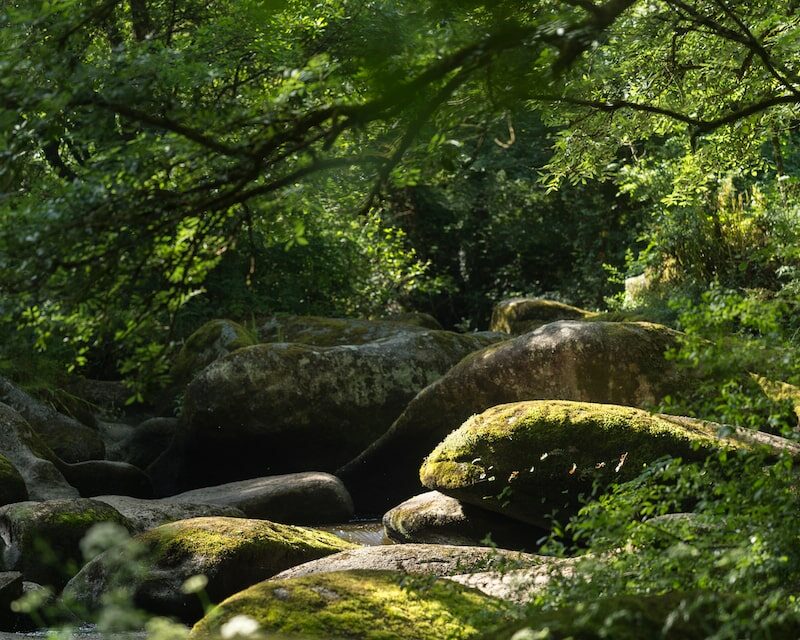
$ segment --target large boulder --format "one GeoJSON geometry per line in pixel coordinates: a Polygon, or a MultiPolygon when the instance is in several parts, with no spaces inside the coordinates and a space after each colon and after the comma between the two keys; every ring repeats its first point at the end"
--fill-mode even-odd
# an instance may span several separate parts
{"type": "Polygon", "coordinates": [[[93,460],[72,464],[68,464],[56,459],[56,464],[63,475],[72,486],[76,488],[82,497],[91,497],[107,494],[116,494],[145,498],[153,496],[153,489],[149,476],[137,467],[123,462],[103,460],[93,460]]]}
{"type": "Polygon", "coordinates": [[[246,514],[235,507],[222,505],[185,502],[174,502],[168,499],[144,499],[127,496],[111,495],[98,496],[93,499],[111,506],[121,513],[129,521],[136,532],[142,532],[164,524],[193,518],[218,516],[234,518],[247,518],[246,514]]]}
{"type": "Polygon", "coordinates": [[[501,301],[493,309],[490,325],[490,330],[507,334],[518,335],[530,332],[548,323],[563,320],[583,320],[592,316],[591,312],[563,303],[546,299],[518,297],[501,301]]]}
{"type": "Polygon", "coordinates": [[[95,611],[100,608],[104,594],[115,588],[127,589],[138,607],[155,614],[173,616],[190,623],[204,615],[200,598],[183,587],[188,578],[199,575],[206,576],[205,594],[214,603],[290,567],[353,547],[350,543],[328,533],[260,520],[217,517],[184,520],[164,525],[135,536],[131,542],[114,547],[92,560],[69,583],[63,593],[63,600],[74,608],[95,611]],[[141,571],[132,573],[125,570],[132,548],[139,548],[146,563],[141,571]]]}
{"type": "Polygon", "coordinates": [[[261,322],[258,333],[262,342],[289,342],[324,347],[347,345],[360,345],[412,332],[422,332],[430,328],[441,330],[441,326],[429,327],[421,326],[419,322],[408,322],[404,320],[387,319],[383,320],[373,320],[350,318],[331,318],[315,316],[301,316],[286,314],[277,314],[261,322]]]}
{"type": "Polygon", "coordinates": [[[105,449],[103,441],[97,432],[71,417],[64,415],[49,405],[31,396],[0,375],[0,401],[17,410],[33,429],[59,458],[69,463],[95,459],[104,459],[105,449]]]}
{"type": "Polygon", "coordinates": [[[408,574],[442,577],[480,571],[505,570],[541,565],[540,556],[494,548],[431,544],[399,544],[385,547],[369,546],[341,552],[288,569],[275,576],[275,579],[295,578],[315,574],[354,570],[384,570],[401,571],[408,574]]]}
{"type": "Polygon", "coordinates": [[[233,507],[242,511],[250,518],[268,519],[274,522],[309,525],[347,522],[353,515],[353,504],[348,492],[340,480],[330,474],[319,472],[305,472],[259,478],[192,490],[164,499],[172,503],[199,503],[233,507]]]}
{"type": "Polygon", "coordinates": [[[54,462],[55,458],[48,448],[19,413],[7,405],[0,403],[0,451],[13,465],[19,472],[25,483],[30,500],[43,500],[61,498],[78,498],[78,491],[69,484],[54,462]]]}
{"type": "Polygon", "coordinates": [[[249,330],[237,323],[230,320],[220,319],[207,322],[194,332],[185,342],[176,357],[171,370],[171,377],[174,385],[181,386],[187,383],[203,368],[219,358],[240,348],[253,345],[258,343],[257,337],[249,330]]]}
{"type": "Polygon", "coordinates": [[[253,586],[221,603],[192,629],[190,640],[204,640],[231,634],[236,625],[246,625],[283,638],[301,638],[305,640],[339,638],[358,640],[459,640],[477,637],[480,630],[497,624],[507,611],[504,604],[477,591],[443,580],[435,580],[422,576],[416,579],[402,572],[384,571],[348,571],[313,575],[299,578],[266,581],[253,586]]]}
{"type": "Polygon", "coordinates": [[[177,456],[185,461],[183,484],[188,488],[270,474],[309,470],[331,471],[346,462],[383,433],[417,392],[444,374],[463,357],[486,344],[488,339],[442,331],[414,331],[404,331],[393,337],[364,344],[324,348],[291,343],[262,344],[241,349],[210,364],[187,386],[184,404],[185,429],[175,447],[183,446],[183,456],[171,452],[163,462],[174,470],[177,456]]]}
{"type": "Polygon", "coordinates": [[[469,504],[464,503],[436,491],[432,491],[411,498],[387,512],[382,519],[387,536],[391,539],[403,543],[419,543],[459,545],[495,545],[507,549],[537,550],[547,533],[541,529],[469,504]]]}
{"type": "Polygon", "coordinates": [[[675,342],[677,333],[663,326],[647,323],[621,323],[564,321],[552,323],[517,338],[492,345],[465,358],[445,375],[418,394],[384,435],[352,461],[336,472],[350,490],[359,513],[383,514],[390,507],[419,492],[418,469],[423,458],[446,436],[470,416],[498,404],[537,399],[558,399],[640,406],[653,405],[666,395],[677,391],[685,381],[682,375],[663,355],[675,342]]]}
{"type": "Polygon", "coordinates": [[[105,522],[112,522],[129,530],[133,529],[126,519],[112,507],[104,503],[86,499],[14,503],[0,508],[0,537],[5,541],[2,553],[4,569],[20,571],[26,580],[58,588],[62,587],[80,568],[83,563],[83,556],[80,546],[81,540],[94,525],[105,522]]]}
{"type": "Polygon", "coordinates": [[[562,401],[532,401],[497,406],[471,418],[444,440],[425,460],[419,473],[423,485],[469,503],[542,527],[550,526],[552,517],[563,520],[575,513],[582,496],[590,496],[594,488],[634,479],[647,464],[665,456],[679,457],[688,461],[701,461],[722,447],[750,449],[759,443],[796,454],[798,446],[775,436],[736,430],[724,439],[718,435],[721,425],[696,420],[653,414],[631,407],[562,401]]]}

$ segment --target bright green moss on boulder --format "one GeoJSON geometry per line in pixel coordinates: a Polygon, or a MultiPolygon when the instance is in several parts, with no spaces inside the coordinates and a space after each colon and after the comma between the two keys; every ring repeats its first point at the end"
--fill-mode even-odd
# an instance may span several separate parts
{"type": "Polygon", "coordinates": [[[188,338],[176,357],[172,370],[172,379],[175,384],[180,385],[187,383],[201,370],[215,360],[242,347],[251,346],[258,343],[257,337],[246,328],[230,320],[219,319],[210,321],[204,324],[188,338]]]}
{"type": "Polygon", "coordinates": [[[20,473],[7,457],[0,453],[0,506],[12,503],[26,501],[28,498],[28,492],[24,481],[20,473]]]}
{"type": "Polygon", "coordinates": [[[564,401],[530,401],[497,406],[469,419],[441,443],[424,462],[419,473],[423,485],[469,503],[496,511],[539,526],[548,526],[550,514],[562,517],[572,514],[579,504],[579,495],[590,495],[594,482],[602,485],[630,480],[640,473],[643,466],[667,455],[690,460],[702,460],[721,446],[736,447],[751,446],[741,435],[724,440],[717,436],[719,425],[700,421],[657,415],[631,407],[564,401]]]}
{"type": "Polygon", "coordinates": [[[235,616],[246,616],[258,623],[261,633],[278,633],[281,638],[376,640],[457,640],[476,637],[482,630],[497,624],[505,611],[505,604],[476,591],[447,581],[411,577],[403,573],[390,571],[348,571],[314,575],[300,578],[262,582],[226,600],[195,626],[189,639],[198,640],[220,637],[221,628],[235,616]]]}
{"type": "Polygon", "coordinates": [[[188,578],[200,574],[205,575],[208,581],[205,591],[212,602],[217,602],[247,587],[293,566],[356,547],[334,535],[312,529],[274,523],[264,520],[222,517],[201,517],[166,524],[138,535],[126,547],[112,549],[91,561],[65,588],[64,595],[66,600],[91,612],[99,609],[103,595],[111,589],[121,587],[129,590],[137,606],[156,614],[176,616],[187,622],[194,622],[203,615],[199,597],[183,592],[182,585],[188,578]],[[119,585],[116,569],[125,562],[124,558],[135,546],[147,562],[147,570],[119,585]]]}

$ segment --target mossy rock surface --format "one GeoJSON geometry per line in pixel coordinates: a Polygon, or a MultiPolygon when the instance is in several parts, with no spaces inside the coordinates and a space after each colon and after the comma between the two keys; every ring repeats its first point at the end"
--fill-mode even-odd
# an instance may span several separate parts
{"type": "Polygon", "coordinates": [[[496,545],[504,549],[535,551],[547,533],[541,529],[461,501],[433,490],[411,498],[387,512],[382,520],[387,536],[392,540],[403,543],[423,543],[443,545],[496,545]]]}
{"type": "Polygon", "coordinates": [[[69,463],[105,458],[105,445],[97,431],[88,427],[72,417],[64,415],[50,405],[32,396],[0,375],[0,400],[19,412],[44,443],[61,459],[69,463]]]}
{"type": "MultiPolygon", "coordinates": [[[[413,397],[467,355],[487,344],[484,338],[443,331],[404,331],[396,336],[360,345],[321,347],[290,343],[262,344],[244,348],[214,362],[193,380],[185,392],[184,416],[187,427],[181,441],[185,446],[186,476],[182,488],[191,488],[261,476],[302,471],[333,471],[382,435],[413,397]]],[[[170,456],[165,463],[175,465],[176,456],[170,456]]]]}
{"type": "Polygon", "coordinates": [[[384,571],[348,571],[322,574],[292,579],[262,582],[226,600],[195,626],[190,635],[191,640],[218,638],[223,625],[236,616],[247,616],[257,622],[262,632],[279,634],[286,638],[372,640],[458,640],[476,637],[481,630],[498,623],[506,609],[503,603],[471,589],[442,580],[412,577],[400,572],[384,571]]]}
{"type": "Polygon", "coordinates": [[[482,640],[597,640],[612,638],[616,640],[705,640],[716,635],[722,626],[738,620],[740,625],[751,623],[745,633],[748,640],[796,640],[800,635],[800,618],[788,612],[783,617],[773,616],[767,621],[751,622],[755,604],[742,595],[701,592],[669,592],[658,595],[624,595],[599,599],[593,602],[579,603],[551,612],[536,613],[521,621],[512,623],[481,636],[482,640]]]}
{"type": "Polygon", "coordinates": [[[479,571],[506,570],[535,566],[542,562],[542,556],[488,547],[439,544],[399,544],[395,545],[362,547],[341,552],[291,568],[277,575],[276,579],[294,578],[315,574],[352,570],[386,570],[401,571],[408,574],[441,577],[479,571]]]}
{"type": "Polygon", "coordinates": [[[208,321],[194,332],[186,341],[177,355],[172,368],[171,375],[173,383],[177,386],[186,384],[205,367],[217,359],[240,348],[257,344],[258,340],[255,334],[239,324],[230,320],[222,319],[208,321]]]}
{"type": "Polygon", "coordinates": [[[58,467],[63,465],[21,415],[8,405],[0,402],[0,451],[19,472],[24,481],[31,500],[78,498],[78,491],[70,485],[58,467]]]}
{"type": "Polygon", "coordinates": [[[28,500],[28,492],[24,480],[19,472],[10,460],[5,456],[0,453],[0,506],[28,500]]]}
{"type": "Polygon", "coordinates": [[[522,298],[505,299],[494,306],[490,324],[490,330],[507,334],[518,335],[532,331],[543,325],[560,320],[583,320],[592,316],[592,312],[556,301],[538,298],[522,298]]]}
{"type": "Polygon", "coordinates": [[[2,553],[5,569],[21,571],[26,580],[58,588],[62,587],[82,567],[83,561],[80,542],[91,528],[99,523],[112,522],[132,531],[130,523],[114,508],[101,502],[87,499],[74,499],[16,503],[0,508],[0,535],[6,543],[2,553]]]}
{"type": "Polygon", "coordinates": [[[492,345],[465,358],[438,380],[420,392],[409,404],[385,435],[337,472],[353,496],[357,512],[382,514],[394,505],[420,492],[418,470],[423,458],[444,438],[470,416],[502,403],[544,399],[554,399],[609,403],[639,407],[653,406],[666,395],[677,393],[690,382],[685,374],[664,358],[665,351],[675,344],[678,333],[664,326],[648,323],[620,323],[563,321],[548,324],[531,333],[492,345]]]}
{"type": "MultiPolygon", "coordinates": [[[[261,322],[258,331],[260,339],[264,342],[289,342],[324,347],[347,345],[361,345],[378,340],[397,337],[399,334],[420,332],[432,327],[425,327],[417,322],[407,322],[403,320],[387,319],[372,320],[353,318],[332,318],[317,316],[302,316],[287,314],[278,314],[261,322]]],[[[442,329],[439,325],[432,329],[442,329]]]]}
{"type": "Polygon", "coordinates": [[[209,580],[205,590],[211,601],[216,602],[290,567],[351,548],[355,546],[329,533],[261,520],[221,517],[200,517],[166,524],[138,535],[127,545],[107,551],[90,562],[67,586],[64,592],[65,599],[90,611],[98,610],[104,593],[113,588],[122,587],[129,590],[137,606],[155,614],[175,616],[187,622],[197,621],[203,613],[198,596],[182,592],[182,584],[193,575],[204,575],[209,580]],[[117,568],[131,548],[139,548],[146,561],[146,570],[122,584],[117,584],[117,568]]]}
{"type": "Polygon", "coordinates": [[[627,481],[637,476],[645,465],[667,455],[690,460],[702,460],[722,446],[735,448],[750,447],[751,442],[738,438],[736,433],[726,440],[717,436],[720,425],[694,420],[678,420],[629,407],[564,401],[531,401],[497,406],[469,419],[435,448],[420,468],[420,479],[425,486],[469,503],[544,527],[548,526],[551,514],[562,520],[575,512],[581,495],[590,495],[593,486],[627,481]]]}

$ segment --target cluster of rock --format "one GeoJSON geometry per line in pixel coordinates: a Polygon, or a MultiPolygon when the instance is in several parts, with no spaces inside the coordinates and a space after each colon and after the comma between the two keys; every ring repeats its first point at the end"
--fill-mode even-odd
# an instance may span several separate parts
{"type": "Polygon", "coordinates": [[[188,339],[174,365],[172,394],[182,399],[181,417],[148,416],[136,424],[110,418],[102,400],[119,397],[119,390],[84,381],[84,395],[97,410],[81,420],[62,414],[0,378],[0,533],[4,573],[0,580],[0,626],[17,629],[26,622],[8,608],[12,600],[43,585],[58,593],[58,614],[91,621],[122,594],[140,609],[193,624],[192,638],[233,637],[237,631],[307,638],[472,638],[497,625],[518,603],[531,599],[554,575],[570,576],[575,562],[535,555],[554,518],[569,518],[592,488],[633,478],[646,465],[666,455],[700,460],[719,448],[769,447],[799,453],[795,445],[774,436],[739,430],[721,438],[717,424],[650,413],[644,409],[690,382],[663,357],[678,335],[667,327],[641,322],[608,322],[581,310],[551,302],[515,299],[497,306],[489,333],[463,334],[444,331],[429,317],[359,320],[275,316],[249,329],[227,320],[211,321],[188,339]],[[357,546],[319,526],[348,522],[354,515],[380,517],[392,547],[357,546]],[[203,605],[209,601],[222,603],[208,614],[203,605]]]}

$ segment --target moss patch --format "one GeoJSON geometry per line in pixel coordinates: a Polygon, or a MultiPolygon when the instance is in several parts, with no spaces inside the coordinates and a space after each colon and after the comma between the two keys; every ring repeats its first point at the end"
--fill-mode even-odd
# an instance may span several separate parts
{"type": "Polygon", "coordinates": [[[700,421],[673,420],[630,407],[565,401],[532,401],[497,406],[469,419],[441,443],[424,462],[419,476],[425,486],[470,503],[501,512],[540,526],[548,526],[548,516],[555,511],[560,516],[571,514],[578,505],[580,494],[590,494],[594,482],[603,485],[633,479],[646,464],[666,455],[681,457],[686,460],[702,460],[722,445],[735,448],[752,446],[740,440],[722,440],[717,435],[717,425],[700,421]]]}
{"type": "Polygon", "coordinates": [[[185,384],[196,374],[206,366],[220,357],[241,348],[258,344],[258,339],[254,334],[244,327],[230,320],[213,320],[204,324],[188,338],[176,357],[171,373],[173,382],[177,384],[185,384]]]}
{"type": "Polygon", "coordinates": [[[136,539],[151,549],[153,562],[166,566],[174,566],[192,557],[202,557],[205,564],[218,564],[237,556],[250,555],[275,559],[276,572],[286,567],[277,567],[285,563],[285,558],[295,555],[306,561],[358,546],[329,533],[312,529],[275,523],[263,520],[222,517],[199,517],[166,524],[139,535],[136,539]]]}
{"type": "Polygon", "coordinates": [[[343,638],[363,640],[396,640],[412,638],[416,640],[455,640],[476,637],[481,629],[497,624],[505,610],[505,605],[476,591],[445,581],[411,577],[398,572],[384,571],[349,571],[323,574],[293,579],[262,582],[228,599],[195,626],[189,638],[196,639],[217,637],[223,624],[237,615],[245,615],[255,620],[263,631],[279,633],[288,637],[317,638],[343,638]]]}
{"type": "Polygon", "coordinates": [[[509,334],[521,334],[529,332],[545,324],[560,320],[583,320],[593,316],[591,312],[559,302],[550,300],[533,298],[515,298],[499,302],[493,310],[489,330],[509,334]]]}

